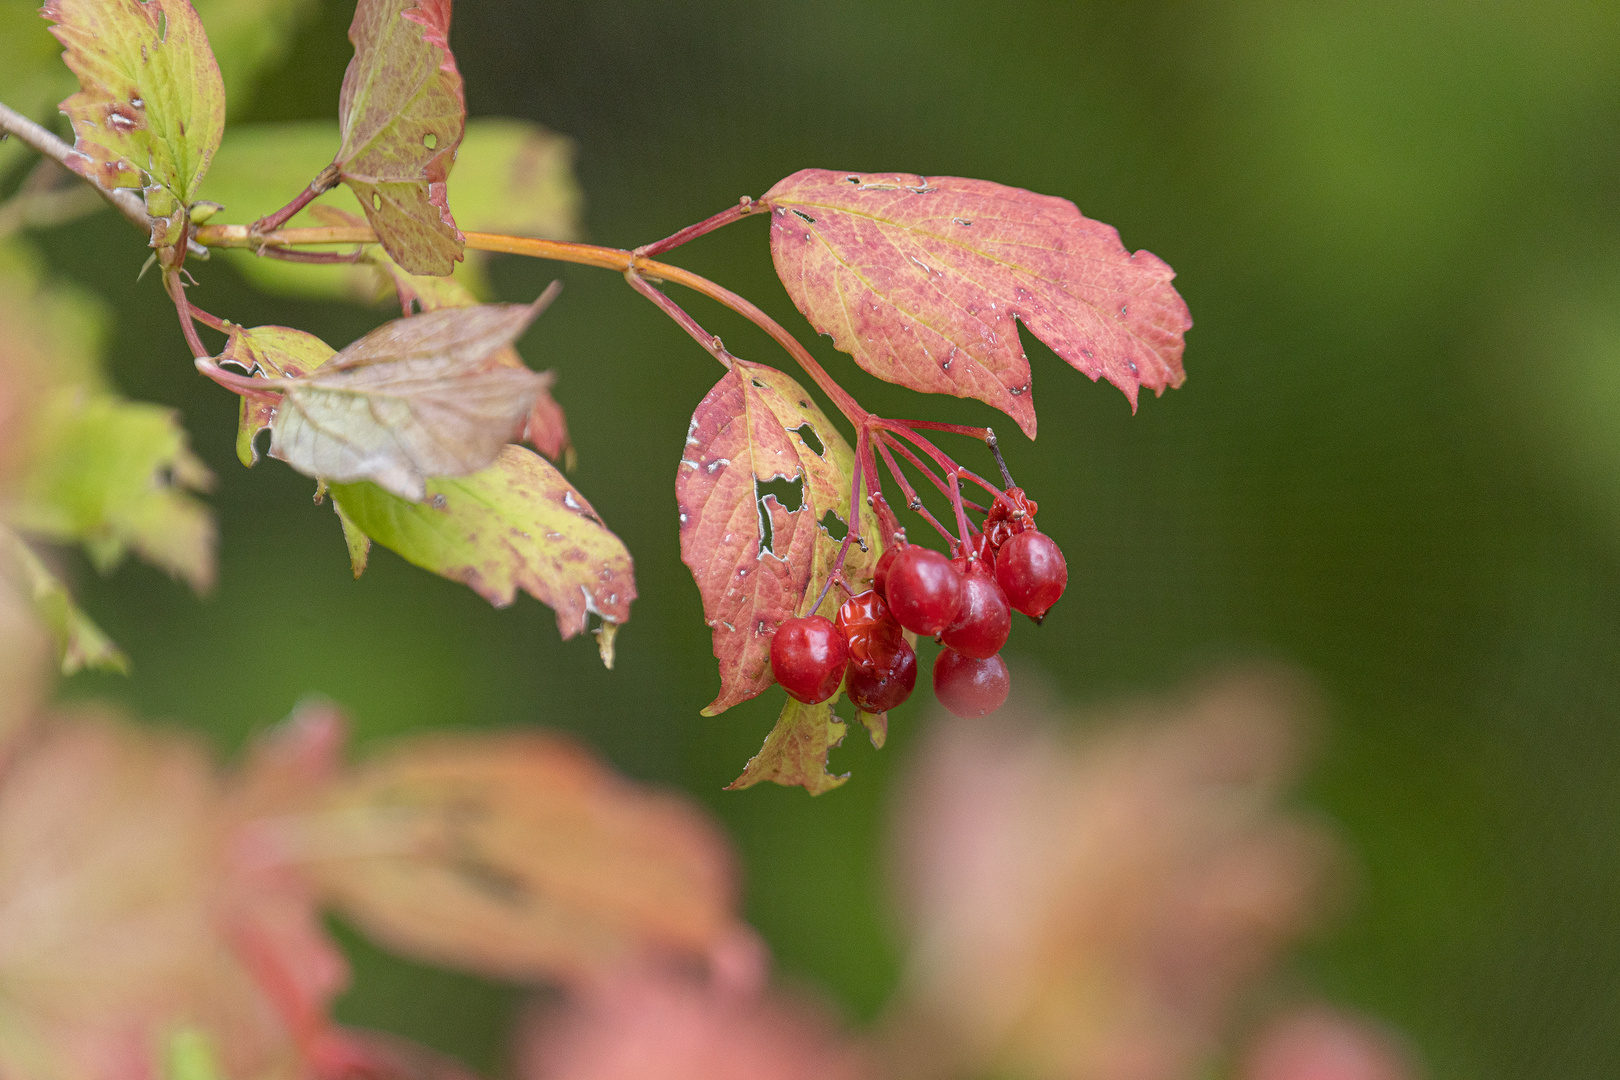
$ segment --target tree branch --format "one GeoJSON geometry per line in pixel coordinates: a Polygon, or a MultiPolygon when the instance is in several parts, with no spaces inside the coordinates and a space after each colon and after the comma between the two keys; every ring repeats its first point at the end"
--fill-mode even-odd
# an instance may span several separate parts
{"type": "MultiPolygon", "coordinates": [[[[72,170],[71,160],[79,154],[67,143],[45,128],[0,102],[0,131],[17,139],[42,154],[55,160],[72,170]]],[[[131,190],[123,189],[108,190],[86,177],[87,183],[142,231],[149,234],[152,227],[142,199],[131,190]]]]}

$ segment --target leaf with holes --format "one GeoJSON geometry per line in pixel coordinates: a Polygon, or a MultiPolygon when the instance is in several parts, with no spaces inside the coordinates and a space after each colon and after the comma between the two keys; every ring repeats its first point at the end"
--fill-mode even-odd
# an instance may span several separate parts
{"type": "Polygon", "coordinates": [[[1159,392],[1183,383],[1183,334],[1192,325],[1186,305],[1171,284],[1172,268],[1147,251],[1127,252],[1113,227],[1086,218],[1068,201],[980,180],[807,169],[778,182],[761,200],[771,208],[771,246],[777,272],[796,304],[814,326],[873,375],[921,391],[976,398],[1009,414],[1032,439],[1037,431],[1029,364],[1018,338],[1017,319],[1070,364],[1094,379],[1105,377],[1125,393],[1135,409],[1140,386],[1159,392]]]}
{"type": "MultiPolygon", "coordinates": [[[[612,624],[625,622],[636,594],[631,557],[621,541],[609,531],[588,503],[553,466],[525,448],[507,445],[491,467],[466,477],[429,480],[426,501],[408,502],[372,484],[333,484],[329,491],[349,525],[416,565],[466,585],[498,607],[509,605],[521,588],[555,610],[560,634],[566,639],[585,629],[589,612],[612,624]]],[[[357,543],[349,536],[351,555],[357,543]]]]}
{"type": "Polygon", "coordinates": [[[186,0],[47,0],[43,12],[64,48],[64,61],[79,79],[80,89],[61,103],[75,131],[75,155],[69,160],[74,169],[105,188],[156,185],[182,204],[189,204],[222,136],[225,117],[224,86],[200,19],[186,0]]]}
{"type": "Polygon", "coordinates": [[[272,425],[271,455],[312,476],[339,483],[369,480],[406,499],[421,500],[428,477],[465,475],[486,467],[518,432],[547,381],[529,369],[489,363],[491,355],[517,338],[551,297],[548,293],[531,305],[485,305],[440,311],[394,320],[360,339],[302,378],[266,379],[266,389],[282,393],[272,425]]]}
{"type": "MultiPolygon", "coordinates": [[[[266,326],[251,328],[233,326],[219,363],[236,365],[245,373],[270,379],[299,378],[313,371],[335,355],[335,350],[314,335],[288,327],[266,326]]],[[[239,426],[236,446],[238,457],[244,466],[253,467],[261,456],[255,441],[258,435],[272,427],[281,398],[280,394],[267,390],[263,393],[243,393],[239,406],[239,426]]]]}
{"type": "Polygon", "coordinates": [[[417,738],[362,766],[322,813],[305,819],[305,849],[326,855],[310,867],[328,898],[376,939],[408,955],[510,980],[580,982],[651,951],[702,959],[737,934],[735,875],[725,837],[703,813],[683,798],[646,791],[623,780],[574,743],[555,736],[527,732],[504,735],[445,735],[417,738]]]}
{"type": "Polygon", "coordinates": [[[829,750],[840,745],[848,726],[834,715],[831,702],[805,704],[789,698],[776,725],[765,741],[760,752],[749,761],[742,775],[728,785],[727,790],[744,789],[766,781],[788,786],[802,786],[812,795],[820,795],[847,782],[848,774],[833,776],[826,771],[829,750]]]}
{"type": "Polygon", "coordinates": [[[446,182],[464,131],[466,109],[461,79],[448,45],[451,0],[360,0],[348,35],[356,50],[345,75],[340,96],[341,147],[334,162],[344,183],[356,194],[385,249],[403,266],[415,273],[448,275],[463,254],[464,242],[449,209],[446,182]]]}
{"type": "Polygon", "coordinates": [[[768,650],[777,627],[805,603],[808,590],[820,591],[827,573],[816,575],[818,546],[827,533],[820,523],[825,512],[847,512],[850,452],[847,443],[794,380],[771,368],[736,360],[695,411],[676,479],[682,558],[698,584],[720,669],[721,691],[703,713],[712,716],[767,689],[772,683],[768,650]],[[798,486],[797,495],[764,490],[779,481],[798,486]]]}

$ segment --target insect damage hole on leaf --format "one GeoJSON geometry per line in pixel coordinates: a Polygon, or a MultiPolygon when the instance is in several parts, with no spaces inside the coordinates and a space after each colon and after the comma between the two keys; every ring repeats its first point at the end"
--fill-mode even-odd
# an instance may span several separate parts
{"type": "Polygon", "coordinates": [[[775,555],[771,507],[767,500],[773,500],[778,507],[789,513],[797,513],[804,505],[803,494],[804,482],[802,477],[791,479],[779,477],[769,481],[755,481],[755,493],[760,532],[760,552],[775,555]]]}

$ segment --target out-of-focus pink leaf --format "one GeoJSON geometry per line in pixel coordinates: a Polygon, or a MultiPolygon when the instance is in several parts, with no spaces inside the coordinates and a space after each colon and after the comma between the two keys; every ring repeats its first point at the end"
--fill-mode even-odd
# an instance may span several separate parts
{"type": "MultiPolygon", "coordinates": [[[[49,640],[19,582],[13,582],[8,574],[0,571],[0,776],[9,760],[13,745],[23,736],[36,714],[49,681],[49,640]]],[[[4,566],[7,557],[0,549],[0,567],[4,566]]]]}
{"type": "MultiPolygon", "coordinates": [[[[200,19],[187,0],[47,0],[42,13],[56,24],[51,30],[65,47],[64,60],[78,78],[81,89],[61,103],[75,130],[75,152],[69,163],[76,170],[104,188],[156,186],[167,190],[173,202],[188,205],[219,144],[225,121],[224,86],[200,19]]],[[[149,208],[159,211],[149,194],[149,208]]]]}
{"type": "Polygon", "coordinates": [[[1297,770],[1302,699],[1297,684],[1281,676],[1252,673],[1209,684],[1182,703],[1142,703],[1087,722],[1083,741],[1061,739],[1026,705],[1003,708],[994,725],[940,718],[901,802],[895,848],[901,897],[910,924],[911,946],[895,1052],[903,1060],[936,1057],[1035,1078],[1089,1077],[1098,1080],[1185,1080],[1216,1047],[1231,1008],[1247,985],[1266,970],[1281,947],[1309,925],[1320,901],[1333,847],[1321,828],[1277,805],[1297,770]]]}
{"type": "MultiPolygon", "coordinates": [[[[762,692],[772,684],[768,647],[777,627],[820,593],[838,546],[821,522],[829,512],[847,525],[855,455],[845,440],[798,383],[778,370],[737,360],[699,405],[693,416],[676,479],[682,558],[697,581],[721,674],[721,693],[703,712],[711,716],[762,692]],[[762,487],[776,481],[795,482],[799,489],[791,507],[762,487]]],[[[845,574],[853,582],[867,582],[881,550],[875,529],[865,528],[865,542],[852,546],[845,574]]]]}
{"type": "Polygon", "coordinates": [[[977,398],[1009,414],[1032,439],[1037,431],[1029,364],[1020,343],[1015,319],[1022,322],[1061,357],[1093,379],[1105,377],[1124,392],[1135,408],[1140,386],[1159,392],[1183,383],[1183,334],[1192,324],[1185,304],[1170,283],[1174,272],[1148,251],[1127,252],[1113,227],[1085,218],[1070,201],[980,180],[804,169],[782,180],[761,198],[771,209],[771,247],[778,273],[802,313],[870,373],[917,390],[977,398]]]}
{"type": "MultiPolygon", "coordinates": [[[[0,788],[0,979],[8,989],[0,1008],[0,1072],[72,1080],[118,1080],[154,1076],[165,1038],[183,1024],[206,1035],[228,1077],[296,1073],[307,1025],[317,1023],[347,970],[296,886],[240,865],[232,848],[241,821],[206,755],[190,740],[132,726],[109,714],[82,712],[50,719],[17,757],[0,788]],[[299,982],[287,989],[263,981],[268,970],[295,973],[299,982]],[[303,1015],[286,1009],[301,995],[308,999],[303,1015]]],[[[253,814],[285,808],[282,799],[254,799],[253,814]]]]}
{"type": "Polygon", "coordinates": [[[360,0],[348,35],[356,51],[345,75],[339,106],[342,143],[335,162],[344,183],[354,191],[386,251],[412,273],[447,275],[462,256],[464,243],[449,209],[446,182],[464,131],[466,111],[461,79],[448,45],[451,0],[360,0]]]}
{"type": "Polygon", "coordinates": [[[1416,1080],[1421,1074],[1406,1046],[1395,1034],[1377,1023],[1324,1006],[1307,1006],[1282,1015],[1265,1026],[1255,1038],[1237,1074],[1243,1080],[1416,1080]]]}
{"type": "Polygon", "coordinates": [[[875,1076],[861,1046],[840,1031],[824,1009],[810,999],[775,993],[760,995],[732,993],[662,972],[636,969],[590,989],[566,1005],[535,1011],[521,1033],[516,1066],[517,1080],[864,1080],[875,1076]]]}
{"type": "Polygon", "coordinates": [[[419,737],[368,763],[306,827],[305,850],[324,855],[309,866],[329,899],[377,940],[406,954],[506,979],[583,981],[648,949],[703,958],[737,932],[734,874],[727,845],[715,826],[688,801],[637,787],[616,776],[571,742],[547,734],[419,737]]]}

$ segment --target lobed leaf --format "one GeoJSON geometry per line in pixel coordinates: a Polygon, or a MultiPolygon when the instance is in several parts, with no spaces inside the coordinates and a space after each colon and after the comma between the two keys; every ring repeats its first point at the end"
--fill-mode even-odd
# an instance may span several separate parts
{"type": "Polygon", "coordinates": [[[63,59],[79,80],[80,89],[61,103],[74,128],[76,155],[69,161],[74,169],[105,188],[157,186],[182,205],[190,203],[220,141],[225,119],[224,85],[200,18],[186,0],[46,0],[42,14],[56,24],[52,30],[65,49],[63,59]]]}
{"type": "Polygon", "coordinates": [[[548,294],[532,305],[483,305],[426,313],[385,323],[300,379],[281,380],[271,387],[283,393],[272,428],[271,455],[312,476],[340,484],[368,480],[405,499],[421,500],[427,477],[465,475],[486,467],[520,430],[546,380],[526,368],[487,364],[491,354],[515,341],[550,298],[548,294]]]}
{"type": "Polygon", "coordinates": [[[1183,383],[1183,333],[1192,325],[1186,305],[1171,284],[1172,268],[1147,251],[1127,252],[1113,227],[1085,218],[1070,201],[980,180],[806,169],[782,180],[761,198],[771,209],[771,248],[777,272],[802,314],[870,373],[917,390],[979,399],[1009,414],[1032,439],[1037,433],[1029,364],[1018,338],[1017,319],[1070,364],[1095,380],[1106,376],[1136,406],[1140,386],[1159,392],[1183,383]]]}
{"type": "Polygon", "coordinates": [[[408,955],[508,979],[582,981],[650,948],[704,957],[739,929],[734,919],[735,881],[726,841],[710,821],[683,799],[645,791],[619,778],[573,743],[551,735],[515,733],[502,736],[447,735],[414,739],[362,767],[309,827],[308,849],[330,854],[310,867],[326,896],[374,938],[408,955]]]}
{"type": "Polygon", "coordinates": [[[840,745],[846,733],[847,725],[835,716],[831,702],[807,705],[789,697],[775,726],[764,742],[761,751],[749,761],[743,772],[726,790],[740,790],[768,780],[786,786],[803,786],[813,797],[845,784],[849,774],[833,777],[826,769],[829,750],[840,745]]]}
{"type": "MultiPolygon", "coordinates": [[[[579,239],[582,197],[573,175],[573,141],[526,121],[483,117],[469,121],[454,164],[454,214],[461,228],[561,239],[579,239]]],[[[342,138],[337,124],[326,120],[287,123],[232,125],[231,136],[217,153],[201,191],[203,197],[223,204],[235,220],[254,220],[274,211],[329,163],[342,138]]],[[[320,266],[259,257],[246,248],[222,251],[260,288],[297,295],[374,300],[379,292],[370,266],[320,266]]],[[[337,210],[362,220],[363,208],[349,189],[339,186],[289,221],[292,228],[324,222],[323,211],[337,210]]],[[[484,270],[488,254],[474,251],[455,267],[454,276],[478,299],[489,296],[484,270]]]]}
{"type": "Polygon", "coordinates": [[[462,478],[429,480],[426,501],[408,502],[372,484],[333,484],[329,490],[341,514],[357,529],[415,565],[463,583],[498,607],[510,604],[520,588],[555,610],[560,634],[567,639],[585,629],[589,612],[612,624],[626,621],[635,592],[632,559],[620,540],[608,530],[583,497],[546,461],[519,446],[506,446],[489,469],[462,478]]]}
{"type": "Polygon", "coordinates": [[[190,451],[174,410],[66,387],[53,394],[33,420],[28,467],[7,517],[17,528],[55,540],[82,542],[93,563],[105,573],[131,549],[202,592],[212,587],[215,574],[215,527],[207,508],[187,493],[209,489],[213,475],[190,451]]]}
{"type": "Polygon", "coordinates": [[[356,52],[345,74],[340,99],[341,145],[335,161],[342,179],[358,197],[383,246],[394,259],[412,272],[446,275],[462,257],[464,243],[448,206],[446,182],[464,131],[466,109],[461,80],[448,44],[451,0],[360,0],[348,35],[356,52]]]}
{"type": "MultiPolygon", "coordinates": [[[[697,581],[720,670],[722,690],[703,712],[711,716],[766,690],[772,683],[768,650],[776,629],[822,589],[839,545],[820,522],[830,512],[847,524],[854,455],[846,441],[793,378],[768,367],[737,360],[695,411],[676,479],[682,558],[697,581]],[[779,480],[799,483],[798,505],[789,507],[762,486],[779,480]]],[[[868,579],[880,547],[874,539],[852,547],[851,580],[868,579]]]]}

